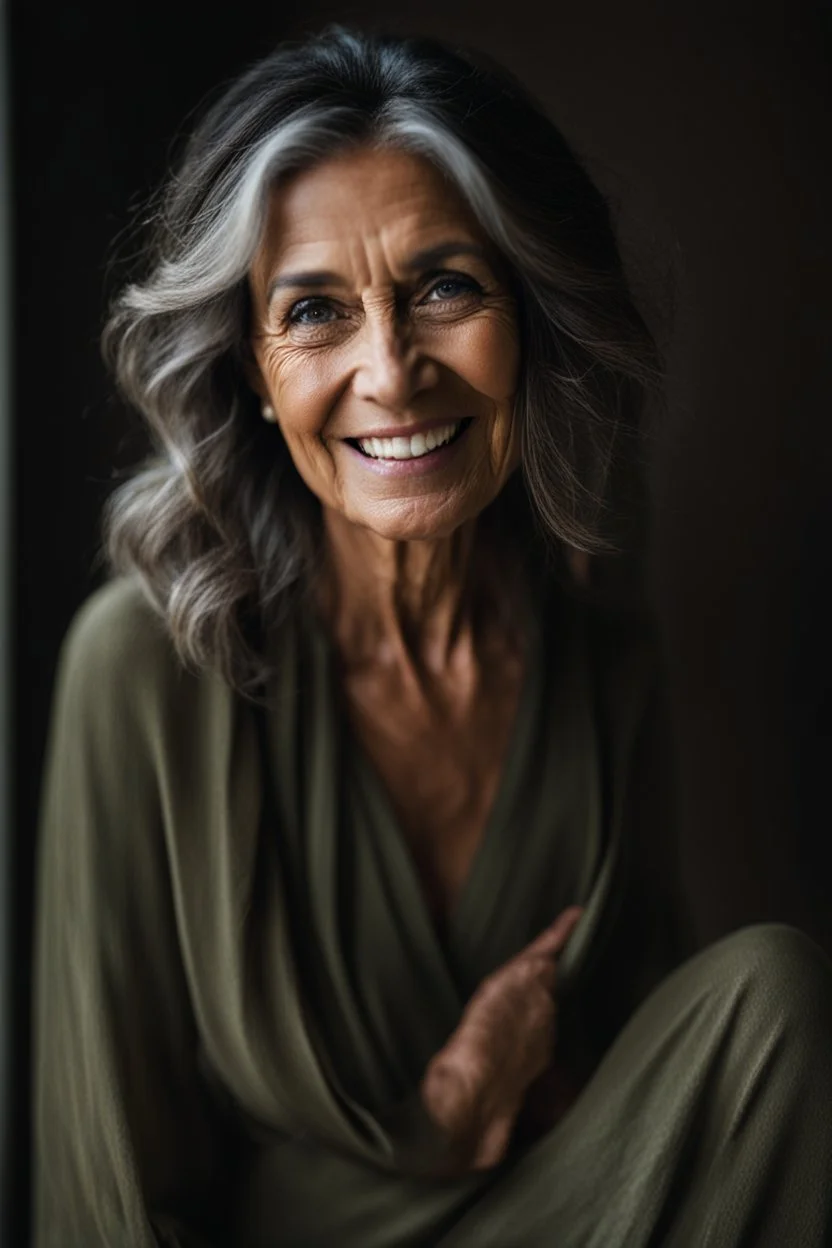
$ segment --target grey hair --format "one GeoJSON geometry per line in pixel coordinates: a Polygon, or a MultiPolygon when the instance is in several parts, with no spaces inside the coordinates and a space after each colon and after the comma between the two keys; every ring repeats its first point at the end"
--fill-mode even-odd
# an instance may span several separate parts
{"type": "Polygon", "coordinates": [[[661,381],[654,345],[626,290],[603,202],[552,124],[504,70],[434,41],[363,35],[336,27],[299,45],[284,45],[237,80],[198,126],[155,214],[146,274],[116,296],[102,341],[122,395],[145,417],[154,453],[108,500],[103,515],[104,554],[111,572],[137,575],[149,600],[165,620],[183,663],[194,669],[212,668],[248,697],[269,674],[262,643],[309,585],[320,542],[320,509],[297,473],[277,429],[265,427],[245,375],[251,312],[246,278],[264,231],[270,190],[281,178],[355,145],[395,145],[428,158],[453,181],[504,258],[517,286],[523,348],[522,377],[516,401],[522,436],[522,474],[531,514],[552,543],[592,554],[625,552],[639,531],[643,399],[661,381]]]}

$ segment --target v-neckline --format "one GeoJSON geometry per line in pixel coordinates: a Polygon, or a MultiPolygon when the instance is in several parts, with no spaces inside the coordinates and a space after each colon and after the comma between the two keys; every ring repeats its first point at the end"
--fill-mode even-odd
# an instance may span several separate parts
{"type": "Polygon", "coordinates": [[[385,783],[349,718],[337,677],[337,650],[319,620],[313,627],[325,655],[327,685],[341,742],[347,744],[347,755],[355,780],[374,811],[376,824],[391,831],[384,849],[395,860],[396,874],[406,893],[413,919],[417,922],[420,944],[429,946],[436,961],[446,966],[459,992],[462,969],[457,956],[462,935],[469,942],[473,923],[479,928],[478,915],[483,911],[479,901],[484,885],[495,876],[494,866],[503,837],[499,834],[517,798],[524,761],[528,757],[543,695],[542,664],[544,652],[544,623],[541,603],[530,611],[525,643],[524,669],[494,796],[469,868],[441,931],[437,924],[409,842],[385,783]]]}

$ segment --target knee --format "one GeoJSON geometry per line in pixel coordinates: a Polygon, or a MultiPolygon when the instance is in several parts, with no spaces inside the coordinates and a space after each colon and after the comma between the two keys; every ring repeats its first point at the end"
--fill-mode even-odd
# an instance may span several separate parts
{"type": "Polygon", "coordinates": [[[832,1041],[832,964],[817,944],[800,930],[785,924],[773,923],[749,926],[721,939],[700,955],[707,964],[707,972],[714,982],[739,994],[748,1008],[784,1023],[789,1020],[812,1025],[832,1041]]]}

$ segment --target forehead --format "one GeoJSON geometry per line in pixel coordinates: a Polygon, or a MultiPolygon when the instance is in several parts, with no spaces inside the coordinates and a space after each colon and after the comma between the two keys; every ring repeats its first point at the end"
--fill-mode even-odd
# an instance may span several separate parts
{"type": "Polygon", "coordinates": [[[283,265],[324,261],[332,252],[352,253],[356,247],[376,243],[393,256],[402,251],[445,240],[451,230],[454,238],[485,242],[485,236],[468,204],[449,180],[425,158],[396,148],[362,149],[332,156],[311,168],[294,174],[272,188],[266,227],[254,268],[274,272],[283,265]]]}

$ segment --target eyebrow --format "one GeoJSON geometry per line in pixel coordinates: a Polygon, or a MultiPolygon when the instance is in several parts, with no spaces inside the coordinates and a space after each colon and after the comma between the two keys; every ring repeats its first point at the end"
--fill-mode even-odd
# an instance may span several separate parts
{"type": "MultiPolygon", "coordinates": [[[[476,244],[459,241],[440,244],[423,250],[413,254],[405,264],[405,270],[410,273],[428,270],[435,267],[451,256],[462,255],[470,255],[488,262],[489,256],[487,249],[476,244]]],[[[273,279],[267,288],[266,301],[268,305],[278,290],[289,288],[318,288],[328,286],[342,286],[346,284],[343,278],[333,271],[321,270],[283,274],[273,279]]]]}

